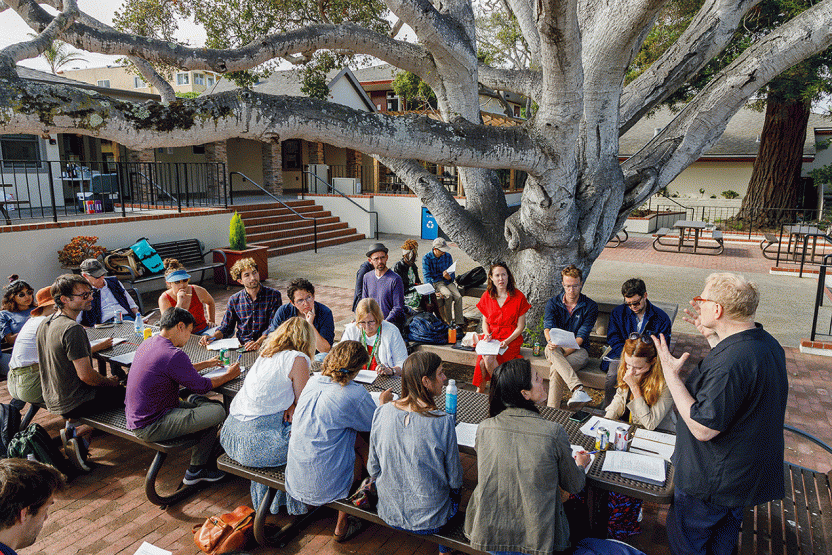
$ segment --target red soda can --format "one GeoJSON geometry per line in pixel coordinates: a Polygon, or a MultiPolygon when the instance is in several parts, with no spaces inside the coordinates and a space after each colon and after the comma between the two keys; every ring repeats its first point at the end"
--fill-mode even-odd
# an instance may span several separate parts
{"type": "Polygon", "coordinates": [[[618,427],[615,432],[614,445],[615,450],[620,451],[628,451],[628,429],[624,427],[618,427]]]}

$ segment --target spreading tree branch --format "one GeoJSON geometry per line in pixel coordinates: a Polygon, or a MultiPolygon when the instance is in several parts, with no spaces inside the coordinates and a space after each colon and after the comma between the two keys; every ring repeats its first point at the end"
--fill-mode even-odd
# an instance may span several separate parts
{"type": "Polygon", "coordinates": [[[63,0],[62,11],[45,26],[38,30],[38,36],[31,40],[11,45],[0,51],[0,75],[12,77],[16,74],[15,67],[18,62],[25,59],[37,57],[47,50],[63,31],[73,24],[79,13],[76,0],[63,0]]]}

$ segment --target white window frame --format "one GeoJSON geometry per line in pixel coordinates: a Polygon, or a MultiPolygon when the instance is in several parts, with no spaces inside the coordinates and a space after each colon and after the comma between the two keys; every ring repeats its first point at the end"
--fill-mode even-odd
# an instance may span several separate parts
{"type": "Polygon", "coordinates": [[[100,80],[97,80],[97,85],[98,87],[107,88],[111,88],[110,80],[108,79],[104,79],[100,80]]]}
{"type": "Polygon", "coordinates": [[[146,88],[148,87],[147,83],[143,80],[143,78],[138,76],[134,76],[134,88],[146,88]]]}
{"type": "Polygon", "coordinates": [[[190,84],[190,80],[189,73],[185,72],[181,72],[183,73],[177,73],[176,76],[176,81],[177,85],[188,85],[190,84]]]}
{"type": "Polygon", "coordinates": [[[199,73],[195,72],[193,75],[193,81],[194,85],[197,85],[204,86],[205,82],[205,77],[203,73],[199,73]]]}

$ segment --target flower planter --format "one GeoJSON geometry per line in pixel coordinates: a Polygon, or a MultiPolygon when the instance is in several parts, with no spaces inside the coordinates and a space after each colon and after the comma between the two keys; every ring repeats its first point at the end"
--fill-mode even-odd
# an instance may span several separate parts
{"type": "Polygon", "coordinates": [[[685,220],[686,212],[682,211],[668,211],[658,212],[652,211],[646,215],[639,217],[628,217],[625,224],[628,232],[641,233],[652,233],[662,227],[672,227],[677,220],[685,220]]]}
{"type": "Polygon", "coordinates": [[[229,284],[233,281],[230,275],[230,269],[238,260],[246,258],[253,258],[257,266],[261,282],[268,279],[268,247],[253,244],[249,244],[248,248],[241,251],[228,248],[222,248],[214,249],[213,262],[222,262],[223,260],[218,251],[224,253],[226,257],[224,270],[218,268],[214,270],[214,279],[216,284],[225,284],[222,272],[225,271],[229,277],[229,284]]]}

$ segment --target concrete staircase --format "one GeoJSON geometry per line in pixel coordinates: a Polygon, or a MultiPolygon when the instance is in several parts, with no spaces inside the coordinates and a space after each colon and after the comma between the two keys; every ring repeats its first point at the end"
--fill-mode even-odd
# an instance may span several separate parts
{"type": "MultiPolygon", "coordinates": [[[[297,215],[278,203],[233,205],[245,223],[247,242],[269,246],[269,256],[275,256],[314,249],[314,230],[312,221],[300,219],[297,215]]],[[[285,203],[306,218],[314,218],[317,223],[318,248],[364,239],[364,235],[358,233],[345,222],[341,222],[339,218],[317,205],[311,200],[292,200],[285,203]]]]}

